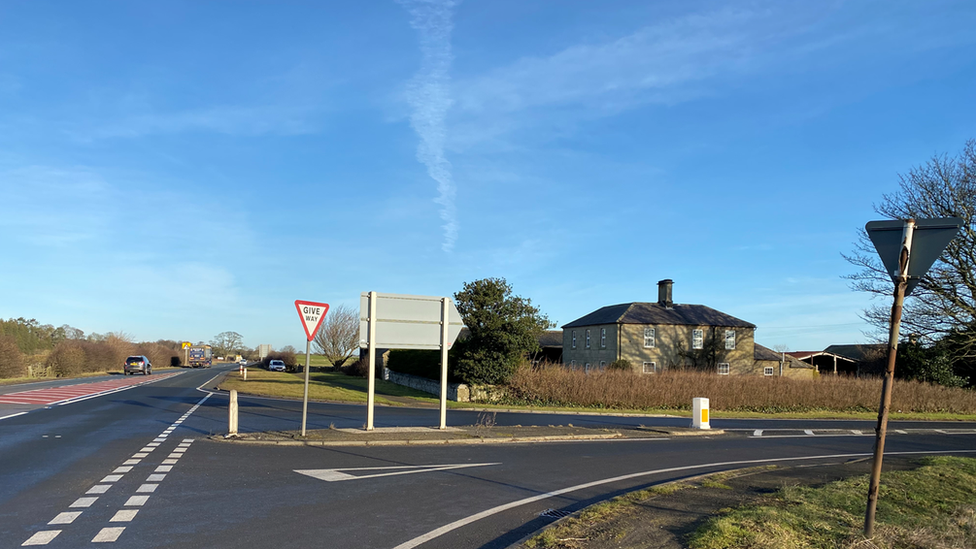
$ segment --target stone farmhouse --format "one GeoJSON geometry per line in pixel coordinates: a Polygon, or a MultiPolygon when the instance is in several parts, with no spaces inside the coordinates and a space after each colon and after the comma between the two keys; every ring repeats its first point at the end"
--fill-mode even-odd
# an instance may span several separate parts
{"type": "Polygon", "coordinates": [[[656,303],[632,302],[603,307],[563,326],[563,364],[572,368],[601,369],[616,361],[626,360],[634,370],[646,374],[653,374],[669,368],[692,368],[714,372],[719,375],[749,375],[803,377],[812,378],[815,369],[810,365],[756,344],[754,340],[756,325],[703,305],[672,303],[673,280],[668,279],[658,282],[658,299],[656,303]]]}

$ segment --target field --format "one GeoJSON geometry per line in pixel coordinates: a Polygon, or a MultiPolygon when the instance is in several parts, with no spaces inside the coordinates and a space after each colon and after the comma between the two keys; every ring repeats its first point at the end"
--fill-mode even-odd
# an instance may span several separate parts
{"type": "MultiPolygon", "coordinates": [[[[765,414],[803,414],[814,418],[819,414],[877,414],[882,380],[821,376],[813,380],[795,380],[777,377],[741,376],[718,376],[712,373],[677,371],[648,375],[612,370],[587,373],[551,366],[540,368],[522,367],[515,375],[509,386],[506,401],[512,404],[543,406],[630,410],[663,410],[688,411],[694,397],[709,397],[712,410],[740,415],[765,414]]],[[[924,383],[896,380],[893,388],[892,417],[928,415],[932,418],[955,417],[960,419],[976,415],[976,392],[968,389],[950,388],[924,383]]]]}
{"type": "MultiPolygon", "coordinates": [[[[256,368],[248,368],[246,382],[237,371],[231,373],[219,384],[222,390],[235,390],[239,392],[266,396],[302,399],[304,390],[304,373],[271,372],[256,368]]],[[[367,380],[339,373],[325,372],[310,372],[309,399],[313,400],[366,403],[367,380]]],[[[375,386],[376,403],[389,405],[418,404],[431,404],[437,402],[434,396],[378,379],[375,386]]]]}

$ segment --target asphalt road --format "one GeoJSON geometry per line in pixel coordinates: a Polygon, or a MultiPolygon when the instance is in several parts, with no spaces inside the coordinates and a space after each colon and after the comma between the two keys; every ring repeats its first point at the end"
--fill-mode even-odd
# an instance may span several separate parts
{"type": "MultiPolygon", "coordinates": [[[[227,396],[198,390],[219,370],[193,370],[147,385],[62,406],[38,407],[22,415],[0,420],[0,547],[19,547],[26,543],[56,547],[81,547],[100,542],[119,547],[267,547],[484,548],[505,547],[550,522],[538,514],[548,508],[575,510],[625,491],[706,472],[780,460],[813,462],[863,459],[871,452],[873,423],[864,421],[712,420],[713,427],[751,431],[728,436],[639,440],[485,445],[341,447],[259,446],[207,440],[208,435],[225,432],[227,396]],[[862,429],[866,436],[803,436],[805,429],[862,429]],[[799,436],[752,436],[755,430],[774,433],[783,428],[799,436]]],[[[976,453],[976,434],[939,434],[976,430],[974,423],[896,424],[890,427],[906,431],[888,438],[887,452],[931,452],[976,453]]],[[[497,425],[687,425],[688,419],[561,414],[496,414],[497,425]]],[[[300,420],[300,403],[241,398],[241,430],[294,429],[300,420]]],[[[309,428],[362,427],[366,417],[363,406],[310,404],[309,428]]],[[[376,426],[437,425],[437,409],[376,408],[376,426]]],[[[474,424],[479,412],[448,411],[449,425],[474,424]]]]}

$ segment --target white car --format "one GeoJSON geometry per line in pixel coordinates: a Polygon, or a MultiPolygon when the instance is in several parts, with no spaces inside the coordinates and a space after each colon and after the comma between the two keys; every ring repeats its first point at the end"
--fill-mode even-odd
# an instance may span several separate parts
{"type": "Polygon", "coordinates": [[[285,371],[285,363],[281,360],[270,360],[268,367],[269,371],[285,371]]]}

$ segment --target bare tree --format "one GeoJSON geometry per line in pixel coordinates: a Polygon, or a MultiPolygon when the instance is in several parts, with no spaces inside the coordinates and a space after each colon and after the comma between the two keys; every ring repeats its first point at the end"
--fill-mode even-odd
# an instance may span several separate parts
{"type": "MultiPolygon", "coordinates": [[[[957,360],[976,358],[976,139],[967,141],[958,157],[935,156],[924,165],[913,169],[906,175],[899,175],[899,192],[882,195],[882,202],[873,208],[879,215],[893,219],[958,217],[963,219],[962,229],[906,301],[902,331],[916,335],[924,341],[952,341],[952,357],[957,360]]],[[[848,276],[853,289],[887,297],[893,294],[893,283],[881,262],[866,232],[862,228],[853,253],[842,257],[861,270],[848,276]]],[[[890,299],[866,310],[862,316],[884,334],[889,327],[890,299]]]]}
{"type": "Polygon", "coordinates": [[[230,354],[241,350],[243,346],[243,337],[239,333],[231,331],[224,331],[214,337],[210,344],[216,356],[226,356],[230,354]]]}
{"type": "Polygon", "coordinates": [[[322,354],[332,362],[334,368],[340,368],[357,352],[359,345],[359,316],[357,311],[346,305],[339,305],[330,309],[314,340],[317,351],[322,354]]]}

